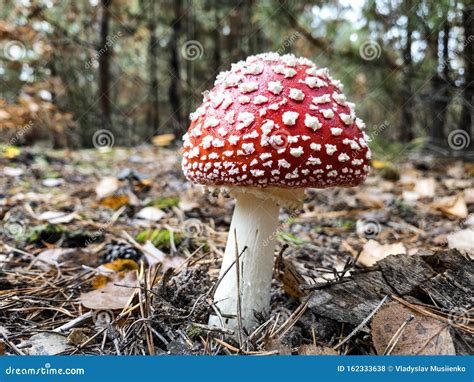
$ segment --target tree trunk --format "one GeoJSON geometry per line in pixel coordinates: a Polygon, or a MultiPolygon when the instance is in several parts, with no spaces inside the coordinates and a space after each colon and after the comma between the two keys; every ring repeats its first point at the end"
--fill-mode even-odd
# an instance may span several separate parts
{"type": "Polygon", "coordinates": [[[432,104],[430,130],[430,140],[436,145],[446,146],[447,143],[445,137],[445,125],[448,106],[450,102],[450,86],[449,81],[450,75],[449,54],[449,46],[448,48],[450,27],[446,20],[443,27],[442,45],[438,43],[438,49],[441,45],[443,49],[442,55],[438,53],[438,57],[442,57],[441,65],[442,71],[438,73],[433,77],[432,84],[432,104]]]}
{"type": "Polygon", "coordinates": [[[473,99],[474,93],[474,18],[473,5],[468,5],[468,1],[464,4],[463,15],[464,38],[465,36],[463,53],[464,63],[464,76],[465,74],[464,85],[461,94],[463,102],[463,106],[459,123],[459,128],[467,132],[471,137],[473,133],[472,120],[473,99]]]}
{"type": "MultiPolygon", "coordinates": [[[[413,94],[413,83],[415,75],[413,67],[413,62],[411,50],[412,46],[412,37],[413,33],[412,16],[408,11],[406,15],[407,19],[407,38],[406,43],[403,49],[404,73],[404,83],[402,86],[402,108],[401,113],[400,140],[403,142],[409,142],[414,138],[413,129],[413,107],[414,103],[413,94]]],[[[411,8],[411,1],[407,1],[407,6],[411,8]]]]}
{"type": "Polygon", "coordinates": [[[148,34],[149,32],[148,55],[148,65],[149,87],[149,98],[147,114],[148,135],[154,135],[157,131],[159,127],[159,89],[157,57],[158,55],[158,43],[156,31],[156,2],[153,1],[149,4],[151,8],[149,20],[147,24],[148,34]]]}
{"type": "Polygon", "coordinates": [[[218,1],[214,0],[214,28],[212,32],[212,36],[214,41],[213,60],[213,69],[216,74],[220,72],[221,68],[222,59],[221,52],[222,47],[221,44],[221,30],[220,21],[218,13],[218,1]]]}
{"type": "Polygon", "coordinates": [[[177,135],[181,134],[183,127],[181,113],[181,103],[179,87],[181,79],[180,73],[179,52],[179,47],[178,45],[181,28],[182,4],[182,0],[174,0],[174,18],[172,22],[172,34],[170,44],[170,67],[171,79],[169,89],[169,97],[172,115],[174,122],[173,130],[177,135]]]}
{"type": "Polygon", "coordinates": [[[111,117],[111,105],[110,84],[111,80],[110,71],[110,60],[112,52],[112,45],[108,43],[108,39],[110,19],[110,6],[113,0],[101,0],[101,6],[100,37],[99,50],[97,51],[99,68],[99,93],[102,116],[105,128],[112,128],[111,117]]]}

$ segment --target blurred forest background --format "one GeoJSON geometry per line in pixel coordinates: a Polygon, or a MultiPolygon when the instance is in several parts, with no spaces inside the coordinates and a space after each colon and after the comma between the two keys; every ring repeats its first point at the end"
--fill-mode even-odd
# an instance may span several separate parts
{"type": "Polygon", "coordinates": [[[104,129],[110,132],[116,145],[137,145],[150,142],[153,136],[172,132],[179,139],[187,127],[188,115],[202,100],[201,92],[211,87],[217,74],[248,55],[268,51],[306,56],[321,66],[329,67],[333,75],[344,83],[346,96],[358,105],[358,113],[366,122],[376,150],[387,151],[386,147],[423,147],[442,154],[472,155],[474,63],[474,33],[473,4],[466,0],[349,0],[337,1],[243,0],[88,0],[70,1],[48,0],[0,0],[0,138],[4,146],[44,142],[53,147],[92,147],[94,133],[104,129]]]}

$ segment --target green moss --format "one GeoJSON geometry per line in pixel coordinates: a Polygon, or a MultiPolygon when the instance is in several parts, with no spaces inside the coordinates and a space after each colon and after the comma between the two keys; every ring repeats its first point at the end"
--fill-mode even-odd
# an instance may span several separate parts
{"type": "MultiPolygon", "coordinates": [[[[158,248],[165,248],[170,249],[171,231],[164,229],[159,229],[155,230],[147,229],[137,234],[135,238],[139,243],[145,243],[146,241],[150,241],[158,248]]],[[[183,235],[178,232],[173,232],[173,239],[176,246],[180,244],[183,239],[183,235]]]]}
{"type": "Polygon", "coordinates": [[[202,333],[203,332],[201,328],[199,328],[193,325],[189,325],[187,328],[186,333],[187,334],[189,338],[194,339],[199,337],[202,333]]]}
{"type": "Polygon", "coordinates": [[[180,200],[178,199],[180,198],[172,197],[169,197],[165,198],[160,198],[156,199],[150,203],[150,205],[159,208],[170,208],[178,205],[180,200]]]}
{"type": "Polygon", "coordinates": [[[27,241],[30,243],[36,243],[44,241],[45,242],[52,243],[56,242],[60,240],[64,232],[62,228],[57,225],[47,224],[43,224],[34,227],[29,230],[28,235],[27,241]]]}
{"type": "Polygon", "coordinates": [[[283,241],[289,244],[297,245],[301,245],[309,243],[309,241],[299,238],[296,236],[290,233],[286,232],[278,232],[278,239],[283,241]]]}
{"type": "Polygon", "coordinates": [[[356,225],[356,221],[348,219],[340,219],[336,221],[335,226],[338,227],[342,228],[347,231],[355,229],[356,225]]]}

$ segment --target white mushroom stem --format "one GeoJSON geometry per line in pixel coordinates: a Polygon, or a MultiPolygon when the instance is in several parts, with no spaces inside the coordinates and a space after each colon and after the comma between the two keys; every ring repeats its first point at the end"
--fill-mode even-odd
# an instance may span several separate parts
{"type": "MultiPolygon", "coordinates": [[[[279,219],[279,207],[272,198],[262,199],[250,193],[237,193],[236,202],[220,274],[220,282],[215,292],[214,301],[222,316],[238,316],[238,293],[240,293],[240,310],[243,327],[250,331],[256,323],[255,312],[268,314],[270,310],[270,294],[272,277],[274,253],[279,219]],[[238,280],[236,265],[237,254],[236,249],[239,253],[238,261],[240,272],[238,280]]],[[[209,323],[234,329],[238,327],[238,319],[223,317],[222,322],[217,316],[211,316],[209,323]]]]}

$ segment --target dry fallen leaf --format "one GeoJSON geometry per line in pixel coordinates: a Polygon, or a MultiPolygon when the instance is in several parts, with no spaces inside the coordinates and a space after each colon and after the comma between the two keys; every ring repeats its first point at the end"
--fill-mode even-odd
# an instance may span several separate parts
{"type": "Polygon", "coordinates": [[[300,285],[305,283],[303,276],[301,276],[293,264],[290,260],[286,259],[282,256],[279,256],[275,264],[275,268],[277,269],[277,274],[276,276],[282,283],[284,291],[290,296],[298,298],[304,296],[305,292],[300,288],[300,285]]]}
{"type": "Polygon", "coordinates": [[[26,350],[29,355],[55,355],[64,352],[68,347],[67,338],[61,334],[49,332],[42,332],[44,333],[39,333],[32,336],[24,343],[26,350]]]}
{"type": "Polygon", "coordinates": [[[365,266],[369,267],[375,265],[376,262],[390,255],[406,254],[406,249],[403,243],[385,244],[383,245],[376,241],[372,239],[366,242],[358,259],[359,263],[365,266]]]}
{"type": "Polygon", "coordinates": [[[415,185],[414,192],[416,192],[419,198],[433,198],[435,195],[436,186],[436,182],[434,178],[423,178],[425,179],[420,179],[416,181],[415,185]]]}
{"type": "Polygon", "coordinates": [[[75,346],[79,345],[83,343],[89,339],[89,337],[87,334],[87,330],[83,328],[73,328],[67,338],[67,344],[75,346]]]}
{"type": "Polygon", "coordinates": [[[48,249],[42,252],[36,257],[37,261],[37,265],[41,268],[46,269],[50,268],[50,266],[59,263],[61,258],[66,256],[69,254],[74,253],[77,249],[65,248],[54,248],[52,249],[48,249]]]}
{"type": "Polygon", "coordinates": [[[75,212],[71,213],[67,213],[55,211],[47,211],[37,216],[38,221],[39,220],[46,221],[52,224],[64,224],[69,223],[78,217],[78,216],[75,212]]]}
{"type": "Polygon", "coordinates": [[[469,229],[459,230],[459,231],[452,233],[447,236],[448,248],[456,249],[462,253],[468,255],[472,258],[474,258],[474,229],[469,229]]]}
{"type": "Polygon", "coordinates": [[[396,302],[392,302],[384,306],[377,312],[372,320],[372,335],[373,341],[377,354],[383,355],[391,341],[393,342],[396,333],[407,320],[412,316],[412,320],[408,322],[402,330],[399,338],[390,354],[397,355],[452,355],[456,354],[452,338],[449,332],[449,326],[445,323],[434,318],[419,314],[396,302]]]}
{"type": "Polygon", "coordinates": [[[120,184],[118,179],[114,177],[106,177],[102,179],[101,179],[99,183],[96,185],[95,191],[99,199],[105,198],[105,197],[113,195],[119,188],[120,184]]]}
{"type": "Polygon", "coordinates": [[[409,204],[411,204],[419,199],[419,195],[417,192],[409,190],[403,190],[402,195],[402,197],[403,201],[409,204]]]}
{"type": "Polygon", "coordinates": [[[464,196],[466,204],[474,204],[474,188],[466,188],[468,189],[464,189],[464,196]]]}
{"type": "Polygon", "coordinates": [[[137,286],[137,273],[135,270],[126,273],[121,277],[118,273],[111,276],[111,279],[103,288],[95,289],[89,292],[81,294],[79,300],[83,306],[90,309],[105,310],[114,310],[123,309],[127,304],[134,291],[137,286]]]}
{"type": "Polygon", "coordinates": [[[178,256],[171,256],[166,254],[155,246],[151,241],[147,241],[143,246],[143,252],[146,259],[149,265],[153,265],[157,263],[161,263],[163,271],[165,271],[171,268],[176,268],[182,265],[184,259],[178,256]]]}
{"type": "Polygon", "coordinates": [[[292,349],[288,346],[282,343],[280,340],[276,339],[268,339],[265,344],[265,350],[268,351],[277,351],[279,355],[291,355],[292,353],[292,349]]]}
{"type": "Polygon", "coordinates": [[[375,159],[371,161],[372,167],[376,169],[382,169],[392,165],[392,163],[388,161],[384,161],[376,160],[375,159]]]}
{"type": "Polygon", "coordinates": [[[16,177],[20,176],[25,172],[20,168],[18,168],[10,167],[7,166],[3,168],[3,171],[4,175],[12,177],[16,177]]]}
{"type": "Polygon", "coordinates": [[[173,134],[163,134],[161,135],[153,136],[152,141],[155,146],[161,146],[159,147],[167,146],[171,144],[175,138],[175,135],[173,134]]]}
{"type": "Polygon", "coordinates": [[[106,207],[116,210],[123,206],[128,204],[129,202],[129,197],[126,195],[114,195],[116,196],[111,196],[103,198],[100,202],[100,205],[106,207]]]}
{"type": "Polygon", "coordinates": [[[468,211],[466,203],[463,196],[463,193],[460,193],[454,196],[445,197],[438,200],[431,204],[432,208],[439,210],[449,217],[458,218],[466,218],[468,215],[468,211]]]}
{"type": "Polygon", "coordinates": [[[64,184],[64,179],[60,178],[47,178],[42,181],[42,184],[43,186],[51,188],[58,187],[64,184]]]}
{"type": "Polygon", "coordinates": [[[368,188],[362,192],[358,192],[356,195],[357,199],[367,208],[383,208],[388,204],[393,201],[394,197],[393,194],[381,192],[381,190],[372,186],[371,188],[368,188]]]}
{"type": "Polygon", "coordinates": [[[182,211],[187,212],[188,212],[196,208],[199,208],[200,204],[195,201],[191,199],[185,198],[181,198],[183,199],[180,199],[178,206],[182,211]]]}
{"type": "Polygon", "coordinates": [[[133,270],[138,270],[139,268],[138,264],[134,260],[128,259],[117,259],[112,262],[101,265],[98,269],[108,275],[101,274],[95,277],[92,281],[92,286],[94,289],[103,288],[113,277],[117,277],[116,274],[117,272],[120,278],[126,273],[133,270]]]}
{"type": "Polygon", "coordinates": [[[162,219],[166,214],[164,211],[158,208],[154,207],[145,207],[136,214],[136,218],[142,219],[151,222],[156,222],[162,219]]]}
{"type": "Polygon", "coordinates": [[[36,266],[46,270],[56,266],[63,267],[80,267],[84,265],[91,267],[96,267],[98,264],[100,259],[94,254],[83,248],[50,248],[52,249],[47,249],[38,254],[36,258],[37,259],[36,266]]]}
{"type": "Polygon", "coordinates": [[[8,146],[4,149],[2,151],[2,156],[5,158],[12,159],[20,155],[21,153],[20,149],[14,146],[10,146],[12,145],[8,146]]]}

